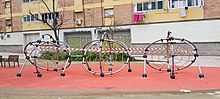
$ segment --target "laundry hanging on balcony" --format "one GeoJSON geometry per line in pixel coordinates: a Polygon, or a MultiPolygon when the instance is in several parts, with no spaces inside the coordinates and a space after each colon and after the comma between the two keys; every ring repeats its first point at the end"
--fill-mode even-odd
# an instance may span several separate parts
{"type": "Polygon", "coordinates": [[[144,20],[144,12],[134,12],[134,19],[133,17],[134,20],[132,21],[137,22],[143,22],[144,20]]]}

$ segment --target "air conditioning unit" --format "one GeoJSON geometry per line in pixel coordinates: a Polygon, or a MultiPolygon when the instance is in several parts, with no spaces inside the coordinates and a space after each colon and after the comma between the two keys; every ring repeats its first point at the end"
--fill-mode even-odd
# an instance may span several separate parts
{"type": "Polygon", "coordinates": [[[76,19],[75,22],[76,25],[81,25],[82,23],[82,19],[76,19]]]}

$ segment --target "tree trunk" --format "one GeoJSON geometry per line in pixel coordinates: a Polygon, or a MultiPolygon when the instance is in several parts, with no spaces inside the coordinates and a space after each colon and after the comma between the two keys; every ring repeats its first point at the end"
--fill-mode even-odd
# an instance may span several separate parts
{"type": "Polygon", "coordinates": [[[56,40],[59,41],[59,36],[57,32],[57,29],[53,29],[55,37],[56,40]]]}

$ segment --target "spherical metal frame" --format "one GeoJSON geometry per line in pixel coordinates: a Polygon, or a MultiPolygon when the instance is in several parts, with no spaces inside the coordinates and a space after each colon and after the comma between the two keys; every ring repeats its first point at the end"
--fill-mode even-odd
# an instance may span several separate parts
{"type": "Polygon", "coordinates": [[[178,38],[170,37],[172,38],[167,38],[158,40],[154,42],[147,46],[147,49],[146,47],[145,51],[147,54],[147,64],[152,68],[156,70],[163,71],[170,71],[170,68],[166,68],[166,67],[166,66],[170,65],[171,61],[170,62],[171,57],[171,53],[170,48],[171,45],[175,47],[173,52],[174,51],[175,58],[174,60],[180,57],[182,58],[178,59],[180,61],[175,61],[175,71],[182,70],[190,66],[195,62],[197,57],[198,57],[198,51],[195,45],[191,42],[190,41],[183,38],[178,38]],[[189,49],[185,50],[183,50],[184,48],[183,46],[179,47],[180,45],[180,44],[184,44],[187,45],[188,48],[190,48],[190,52],[189,49]],[[151,46],[157,46],[158,43],[158,46],[165,45],[165,47],[163,48],[154,48],[151,46]],[[156,66],[159,62],[165,64],[160,68],[156,66]],[[187,57],[188,56],[187,62],[186,60],[183,64],[181,62],[184,58],[185,57],[187,57]],[[166,61],[166,59],[162,61],[161,58],[162,57],[166,57],[167,59],[166,61]],[[164,52],[168,54],[164,56],[162,55],[159,56],[159,55],[160,54],[164,54],[164,52]],[[181,48],[182,47],[183,49],[177,50],[179,49],[175,49],[175,48],[179,48],[177,47],[181,48]],[[154,59],[155,55],[157,58],[157,60],[154,59]],[[162,68],[164,66],[165,68],[162,68]],[[181,64],[182,64],[182,65],[178,65],[181,64]],[[159,54],[158,53],[159,52],[160,52],[159,54]]]}
{"type": "MultiPolygon", "coordinates": [[[[41,39],[45,36],[48,36],[53,37],[48,34],[46,34],[41,36],[43,37],[39,40],[28,43],[24,48],[24,53],[26,57],[27,60],[33,65],[40,69],[50,71],[64,70],[64,68],[68,68],[69,67],[71,63],[70,58],[71,51],[67,50],[70,49],[69,45],[66,43],[61,41],[57,41],[52,38],[51,39],[50,41],[46,41],[41,39]],[[44,65],[40,65],[38,62],[42,60],[43,60],[42,58],[41,60],[39,56],[44,52],[53,52],[57,54],[55,56],[60,54],[60,52],[64,52],[66,54],[65,57],[66,61],[62,61],[64,62],[61,64],[58,63],[59,59],[53,61],[56,61],[55,64],[58,65],[53,68],[45,67],[45,63],[41,63],[44,65]],[[61,46],[62,45],[64,46],[61,46]]],[[[50,62],[53,60],[47,60],[50,62]]]]}
{"type": "MultiPolygon", "coordinates": [[[[129,55],[130,57],[129,53],[129,49],[128,48],[123,42],[115,40],[105,39],[101,39],[103,40],[94,40],[86,44],[83,49],[83,63],[82,61],[83,66],[86,70],[88,72],[94,75],[97,75],[102,77],[105,76],[112,75],[119,72],[127,66],[125,65],[128,65],[130,60],[129,55]],[[114,43],[118,45],[123,48],[123,52],[126,53],[127,57],[126,61],[125,61],[123,66],[120,66],[122,67],[114,71],[109,71],[109,72],[104,74],[100,68],[100,72],[95,71],[94,72],[92,68],[90,68],[89,62],[86,60],[87,54],[89,51],[93,51],[91,47],[94,45],[100,45],[98,49],[99,57],[99,63],[100,67],[102,67],[101,64],[102,66],[101,56],[103,53],[103,49],[105,48],[102,48],[103,43],[104,44],[103,42],[114,43]]],[[[116,51],[112,51],[111,49],[112,48],[108,49],[109,54],[110,53],[114,53],[116,51]]]]}

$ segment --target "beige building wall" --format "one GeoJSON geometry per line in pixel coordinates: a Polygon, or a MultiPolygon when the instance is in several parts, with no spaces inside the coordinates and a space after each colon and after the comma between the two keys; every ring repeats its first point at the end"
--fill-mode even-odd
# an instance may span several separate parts
{"type": "MultiPolygon", "coordinates": [[[[219,18],[218,11],[219,0],[217,0],[210,2],[209,0],[205,0],[205,6],[189,7],[186,11],[186,15],[185,17],[181,17],[181,8],[173,9],[168,8],[168,0],[164,0],[163,4],[164,8],[160,10],[154,10],[146,12],[145,13],[145,17],[143,22],[133,22],[133,17],[135,4],[137,3],[150,2],[150,0],[55,0],[56,6],[55,4],[56,11],[59,11],[60,13],[64,12],[67,14],[65,17],[65,22],[62,28],[88,27],[93,26],[97,26],[110,25],[111,21],[114,25],[141,24],[146,23],[163,22],[176,21],[193,20],[209,18],[219,18]],[[104,15],[104,10],[107,9],[113,9],[114,11],[114,15],[111,19],[109,18],[105,18],[104,15]],[[82,24],[80,25],[76,25],[74,21],[77,16],[78,15],[74,13],[81,13],[82,24]],[[70,21],[66,20],[66,19],[70,19],[70,21]]],[[[3,3],[0,9],[0,12],[4,13],[4,14],[0,16],[0,18],[8,18],[19,17],[23,18],[23,15],[28,15],[30,10],[33,14],[39,14],[41,17],[40,13],[44,13],[48,12],[47,8],[45,6],[42,2],[38,1],[23,3],[19,0],[12,0],[12,14],[9,12],[11,12],[9,8],[4,9],[4,5],[3,3]]],[[[32,30],[47,29],[51,29],[43,23],[41,22],[31,22],[29,23],[22,23],[22,27],[21,31],[32,30]]],[[[52,0],[47,0],[49,1],[45,1],[48,5],[48,6],[52,11],[52,0]]],[[[10,29],[7,29],[7,33],[8,32],[10,32],[10,29]]],[[[2,3],[6,2],[3,0],[1,0],[2,3]]],[[[16,22],[11,22],[14,23],[16,22]]]]}

